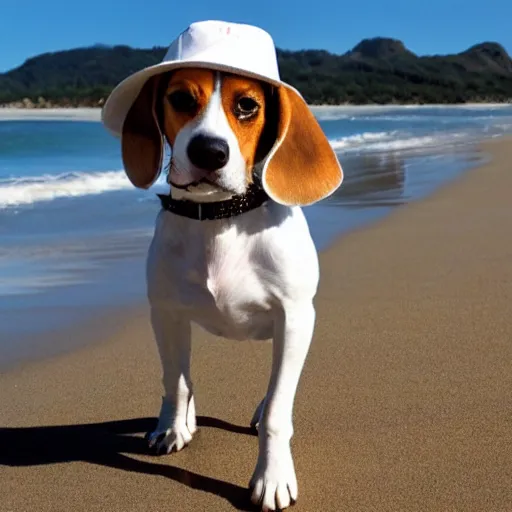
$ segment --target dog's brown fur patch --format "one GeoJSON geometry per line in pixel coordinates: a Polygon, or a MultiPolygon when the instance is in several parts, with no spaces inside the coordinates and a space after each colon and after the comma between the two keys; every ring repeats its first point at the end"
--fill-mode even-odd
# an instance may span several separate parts
{"type": "Polygon", "coordinates": [[[184,125],[202,112],[207,105],[214,90],[215,82],[215,73],[209,70],[191,68],[177,71],[171,75],[169,82],[165,91],[165,98],[163,98],[164,118],[164,132],[169,143],[173,145],[177,135],[184,125]],[[177,91],[182,91],[191,95],[197,101],[197,109],[193,112],[177,112],[172,106],[168,100],[169,95],[177,91]]]}
{"type": "Polygon", "coordinates": [[[255,162],[256,153],[265,123],[265,96],[263,87],[257,80],[231,75],[223,76],[221,92],[223,108],[229,123],[238,141],[241,153],[246,164],[246,172],[248,184],[252,182],[252,169],[255,162]],[[259,108],[255,115],[245,120],[237,118],[236,111],[236,106],[238,101],[243,97],[248,97],[255,101],[259,106],[259,108]]]}

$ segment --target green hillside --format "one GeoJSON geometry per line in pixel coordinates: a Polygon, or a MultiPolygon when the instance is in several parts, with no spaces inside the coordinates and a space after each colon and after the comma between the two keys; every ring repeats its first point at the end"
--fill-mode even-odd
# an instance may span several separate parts
{"type": "MultiPolygon", "coordinates": [[[[507,102],[512,100],[512,61],[503,47],[496,43],[481,43],[459,54],[440,56],[417,56],[406,48],[402,42],[393,39],[376,38],[364,40],[347,53],[339,55],[320,50],[287,51],[277,50],[282,78],[300,90],[310,104],[425,103],[507,102]]],[[[165,53],[165,48],[135,49],[125,46],[97,46],[44,54],[29,59],[22,66],[0,75],[0,104],[15,103],[25,99],[25,104],[38,103],[42,105],[95,106],[104,101],[114,85],[133,72],[160,61],[165,53]]]]}

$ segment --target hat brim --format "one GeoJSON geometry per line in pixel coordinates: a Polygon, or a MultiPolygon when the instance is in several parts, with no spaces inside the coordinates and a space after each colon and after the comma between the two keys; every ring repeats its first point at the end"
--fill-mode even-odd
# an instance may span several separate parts
{"type": "Polygon", "coordinates": [[[166,72],[178,69],[193,68],[198,68],[231,73],[259,80],[270,84],[277,87],[283,86],[301,96],[295,88],[284,82],[277,80],[255,73],[225,65],[202,61],[165,61],[155,65],[145,68],[131,75],[118,84],[110,94],[101,112],[102,121],[106,128],[115,136],[120,137],[122,134],[124,121],[131,107],[137,98],[147,80],[153,77],[166,72]]]}

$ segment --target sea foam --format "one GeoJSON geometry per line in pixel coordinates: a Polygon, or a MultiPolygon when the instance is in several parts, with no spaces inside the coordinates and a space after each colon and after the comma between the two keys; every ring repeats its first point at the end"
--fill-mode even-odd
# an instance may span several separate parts
{"type": "Polygon", "coordinates": [[[82,196],[92,194],[100,194],[106,192],[133,188],[123,170],[117,171],[91,172],[71,172],[58,175],[43,175],[35,177],[24,177],[0,180],[0,208],[31,204],[38,202],[50,201],[58,198],[82,196]]]}

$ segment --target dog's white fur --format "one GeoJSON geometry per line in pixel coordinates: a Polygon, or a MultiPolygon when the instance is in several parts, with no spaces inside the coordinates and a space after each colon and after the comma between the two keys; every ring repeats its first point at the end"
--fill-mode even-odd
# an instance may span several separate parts
{"type": "Polygon", "coordinates": [[[155,234],[149,253],[147,269],[148,289],[153,326],[163,365],[165,396],[157,429],[151,434],[150,443],[163,442],[167,450],[180,449],[191,440],[196,427],[193,393],[190,377],[190,322],[195,322],[213,334],[240,340],[273,338],[273,355],[272,374],[261,416],[257,412],[252,423],[259,423],[260,454],[252,481],[254,502],[263,501],[263,510],[275,510],[275,503],[284,508],[297,498],[297,483],[289,444],[293,432],[292,411],[295,392],[312,336],[315,314],[312,301],[316,291],[319,275],[317,257],[304,216],[299,208],[289,208],[269,201],[267,205],[234,218],[200,222],[162,211],[158,217],[155,234]]]}
{"type": "Polygon", "coordinates": [[[203,183],[193,188],[184,196],[180,189],[174,187],[170,190],[174,197],[190,199],[196,201],[220,201],[228,198],[233,194],[242,194],[246,187],[246,174],[240,170],[245,170],[245,162],[236,137],[231,128],[222,106],[221,90],[222,78],[220,73],[216,73],[214,91],[204,112],[188,123],[180,130],[174,143],[172,157],[173,161],[170,169],[169,180],[171,184],[182,186],[197,182],[211,174],[193,165],[188,156],[187,151],[188,144],[193,137],[200,134],[216,137],[225,140],[228,144],[230,151],[229,161],[216,175],[216,184],[225,189],[232,192],[231,194],[220,191],[218,187],[211,187],[203,183]]]}
{"type": "MultiPolygon", "coordinates": [[[[265,398],[256,409],[252,422],[259,430],[259,456],[251,482],[253,503],[261,503],[263,511],[285,508],[297,499],[297,483],[290,446],[293,431],[292,416],[294,397],[313,333],[315,317],[313,302],[319,279],[318,257],[304,215],[299,207],[287,207],[270,200],[261,207],[232,218],[200,222],[165,211],[159,212],[147,262],[147,281],[152,323],[162,363],[165,394],[156,430],[149,435],[149,444],[165,451],[180,450],[190,441],[196,429],[194,397],[190,374],[191,322],[195,322],[211,333],[236,340],[273,338],[273,358],[270,382],[265,398]]],[[[212,185],[202,185],[185,190],[172,188],[173,195],[200,202],[225,199],[227,189],[239,194],[246,186],[245,163],[220,103],[220,77],[217,86],[204,114],[184,127],[177,136],[173,157],[180,165],[171,164],[170,181],[182,185],[196,181],[202,176],[202,171],[194,167],[186,156],[186,147],[192,136],[198,133],[214,135],[228,140],[231,156],[226,168],[216,172],[218,188],[212,185]]]]}

